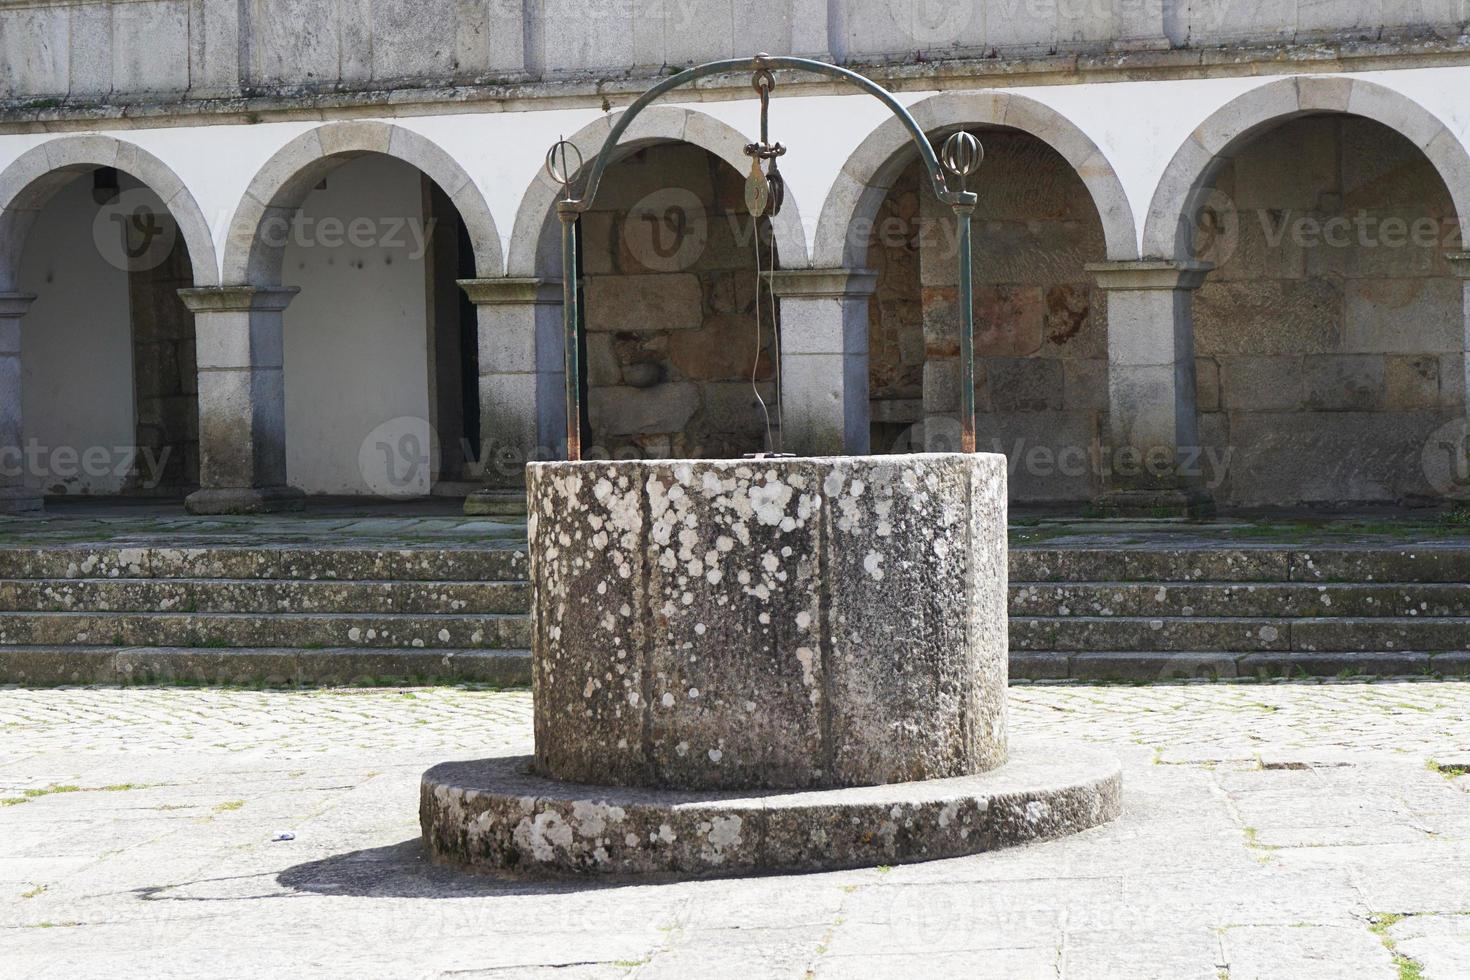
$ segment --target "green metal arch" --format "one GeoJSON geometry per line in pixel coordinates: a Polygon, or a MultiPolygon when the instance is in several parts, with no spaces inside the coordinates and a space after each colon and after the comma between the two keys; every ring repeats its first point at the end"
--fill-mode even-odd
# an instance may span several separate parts
{"type": "Polygon", "coordinates": [[[558,176],[567,181],[565,198],[555,205],[562,226],[563,304],[567,410],[567,455],[570,460],[581,460],[581,415],[579,347],[580,339],[580,302],[576,272],[578,265],[578,217],[591,207],[619,140],[639,114],[665,93],[705,77],[742,71],[795,70],[844,79],[878,99],[899,119],[915,143],[936,196],[954,210],[958,223],[959,294],[962,311],[961,348],[961,396],[962,452],[976,451],[975,431],[971,217],[978,201],[977,195],[964,189],[951,190],[932,143],[907,110],[885,89],[860,74],[835,65],[803,58],[758,54],[753,57],[712,62],[681,71],[647,90],[619,115],[593,163],[580,196],[573,196],[571,172],[558,176]]]}
{"type": "Polygon", "coordinates": [[[804,58],[758,54],[752,58],[731,59],[703,64],[677,73],[649,89],[620,114],[593,163],[581,194],[560,206],[580,212],[591,208],[605,171],[612,163],[612,155],[623,134],[641,112],[667,92],[706,77],[743,71],[794,70],[824,75],[848,81],[879,100],[896,116],[909,133],[919,152],[932,187],[938,198],[948,204],[965,203],[966,192],[953,192],[948,188],[944,172],[933,146],[926,135],[906,109],[885,89],[861,74],[836,65],[804,58]]]}

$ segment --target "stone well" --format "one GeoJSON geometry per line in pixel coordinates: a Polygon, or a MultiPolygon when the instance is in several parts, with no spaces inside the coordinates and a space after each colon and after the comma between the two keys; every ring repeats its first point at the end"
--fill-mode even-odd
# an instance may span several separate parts
{"type": "Polygon", "coordinates": [[[440,766],[425,775],[421,816],[430,852],[439,862],[511,870],[702,873],[839,867],[958,855],[1081,829],[1115,817],[1119,806],[1118,766],[1083,752],[1025,745],[1013,754],[1007,730],[1006,473],[1003,456],[946,454],[886,457],[548,463],[529,466],[528,503],[534,606],[535,756],[440,766]]]}

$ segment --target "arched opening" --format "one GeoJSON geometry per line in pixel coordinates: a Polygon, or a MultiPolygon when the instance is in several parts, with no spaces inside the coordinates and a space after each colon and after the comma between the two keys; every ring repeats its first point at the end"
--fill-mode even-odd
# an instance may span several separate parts
{"type": "Polygon", "coordinates": [[[309,494],[412,497],[451,491],[472,479],[479,454],[478,357],[474,311],[456,282],[475,275],[474,255],[463,219],[444,191],[413,165],[379,153],[348,159],[317,180],[294,211],[262,230],[272,243],[283,242],[281,281],[300,290],[284,313],[286,464],[289,483],[309,494]]]}
{"type": "Polygon", "coordinates": [[[28,194],[39,209],[30,219],[15,281],[18,291],[37,297],[21,322],[21,399],[23,455],[27,483],[49,496],[125,496],[181,497],[199,484],[199,444],[194,319],[177,292],[194,284],[193,263],[185,236],[165,202],[144,182],[114,167],[75,167],[40,179],[28,194]]]}
{"type": "MultiPolygon", "coordinates": [[[[228,422],[216,426],[216,416],[228,415],[231,390],[210,391],[205,409],[205,461],[211,462],[210,447],[219,442],[224,456],[220,480],[243,480],[286,498],[297,492],[409,498],[436,492],[459,496],[478,486],[481,475],[479,343],[475,310],[458,288],[458,281],[502,274],[502,256],[494,221],[477,187],[457,161],[411,129],[375,122],[333,123],[303,134],[277,152],[257,174],[234,216],[222,266],[226,303],[246,302],[258,356],[244,368],[253,392],[260,431],[249,438],[247,465],[241,473],[226,444],[242,442],[228,422]]],[[[227,493],[200,506],[233,506],[227,493]]]]}
{"type": "Polygon", "coordinates": [[[1195,296],[1194,321],[1201,442],[1228,463],[1216,501],[1239,508],[1304,505],[1329,508],[1414,501],[1438,495],[1420,459],[1434,432],[1465,411],[1464,286],[1445,259],[1460,243],[1454,200],[1427,153],[1398,132],[1377,121],[1338,113],[1295,116],[1232,147],[1209,184],[1190,237],[1196,256],[1217,264],[1195,296]]]}
{"type": "MultiPolygon", "coordinates": [[[[1033,135],[1013,129],[971,126],[986,148],[986,160],[971,185],[980,198],[973,220],[977,431],[977,448],[1009,457],[1012,500],[1022,504],[1063,504],[1091,500],[1101,488],[1095,456],[1108,406],[1107,309],[1084,266],[1108,258],[1104,229],[1091,191],[1059,151],[1033,135]]],[[[916,157],[897,176],[867,231],[867,264],[879,273],[869,315],[869,383],[873,451],[882,453],[958,447],[959,351],[958,269],[953,214],[929,191],[916,157]]],[[[929,136],[938,145],[950,131],[938,129],[929,136]]]]}
{"type": "MultiPolygon", "coordinates": [[[[766,450],[778,435],[775,374],[776,310],[767,287],[758,287],[756,261],[767,271],[780,262],[767,221],[754,225],[744,206],[743,176],[719,155],[685,142],[647,142],[630,148],[607,171],[592,207],[579,218],[583,328],[584,456],[726,458],[766,450]]],[[[542,275],[560,278],[559,221],[548,216],[541,233],[542,275]]]]}

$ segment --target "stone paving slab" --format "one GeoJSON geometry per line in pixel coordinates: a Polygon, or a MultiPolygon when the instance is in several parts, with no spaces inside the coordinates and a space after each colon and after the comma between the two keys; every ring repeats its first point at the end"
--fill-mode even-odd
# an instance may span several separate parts
{"type": "Polygon", "coordinates": [[[1470,798],[1449,760],[1470,760],[1470,683],[1409,682],[1127,687],[1025,686],[1011,689],[1012,728],[1029,736],[1104,746],[1124,761],[1125,812],[1118,822],[1063,840],[956,860],[808,875],[671,883],[526,883],[442,871],[424,861],[416,828],[419,777],[432,764],[529,748],[530,695],[454,689],[288,692],[132,689],[0,690],[0,855],[0,974],[8,976],[594,977],[1060,977],[1093,978],[1398,977],[1407,962],[1431,980],[1466,976],[1470,945],[1470,798]]]}

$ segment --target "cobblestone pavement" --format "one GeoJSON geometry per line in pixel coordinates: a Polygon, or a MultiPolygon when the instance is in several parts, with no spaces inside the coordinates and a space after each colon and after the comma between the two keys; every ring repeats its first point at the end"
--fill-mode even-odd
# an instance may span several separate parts
{"type": "Polygon", "coordinates": [[[1470,684],[1425,682],[1135,687],[1020,686],[1012,689],[1012,730],[1023,735],[1107,744],[1125,761],[1126,814],[1119,822],[1063,841],[945,862],[814,875],[679,883],[520,883],[456,874],[424,865],[416,836],[417,778],[436,761],[526,750],[531,732],[528,694],[461,690],[278,692],[136,689],[0,690],[0,976],[261,976],[850,977],[1159,978],[1470,977],[1470,777],[1454,774],[1470,764],[1470,684]]]}

